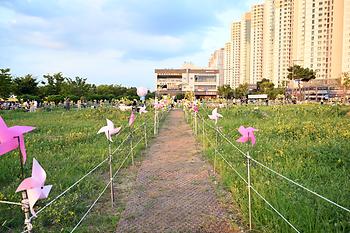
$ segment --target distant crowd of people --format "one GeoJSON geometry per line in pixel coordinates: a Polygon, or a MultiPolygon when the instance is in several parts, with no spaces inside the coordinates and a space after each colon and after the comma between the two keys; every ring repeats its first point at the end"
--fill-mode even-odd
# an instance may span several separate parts
{"type": "Polygon", "coordinates": [[[38,107],[38,103],[36,100],[32,100],[32,101],[27,100],[22,103],[17,102],[3,101],[0,102],[0,109],[3,110],[16,110],[20,109],[31,112],[35,112],[36,111],[38,107]]]}
{"type": "Polygon", "coordinates": [[[85,108],[97,108],[102,107],[106,105],[111,105],[111,106],[123,108],[123,106],[131,108],[138,104],[136,99],[132,101],[118,100],[114,101],[102,100],[84,101],[79,99],[75,102],[70,99],[71,98],[67,98],[63,101],[60,101],[56,103],[54,101],[48,102],[49,101],[40,102],[36,100],[29,100],[21,102],[7,101],[0,101],[0,110],[21,110],[29,112],[36,112],[39,108],[50,111],[56,108],[63,108],[68,111],[74,108],[79,110],[85,108]]]}

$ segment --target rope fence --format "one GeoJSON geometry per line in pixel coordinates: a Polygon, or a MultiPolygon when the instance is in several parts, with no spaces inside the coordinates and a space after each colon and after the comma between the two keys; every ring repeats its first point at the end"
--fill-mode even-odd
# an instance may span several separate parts
{"type": "MultiPolygon", "coordinates": [[[[142,143],[146,148],[148,139],[153,135],[149,133],[151,130],[158,133],[161,122],[163,121],[170,109],[166,111],[155,111],[156,121],[153,122],[153,118],[147,119],[141,124],[134,128],[131,128],[129,133],[126,135],[113,152],[110,149],[111,145],[109,143],[109,151],[108,155],[105,159],[88,171],[81,177],[71,185],[63,191],[41,208],[36,211],[36,216],[32,216],[25,220],[24,229],[23,233],[29,232],[30,233],[33,231],[32,221],[43,213],[43,211],[60,199],[66,194],[92,174],[99,168],[103,165],[108,161],[110,162],[110,168],[109,172],[111,177],[97,197],[74,227],[72,229],[70,232],[74,232],[81,224],[101,198],[110,185],[113,190],[113,182],[116,177],[129,158],[131,157],[133,163],[134,150],[142,143]],[[129,146],[127,145],[128,139],[130,144],[130,150],[127,154],[114,173],[112,173],[112,163],[111,163],[113,155],[122,148],[126,148],[129,146]],[[140,139],[133,145],[133,135],[140,131],[138,136],[140,139]]],[[[15,205],[20,206],[24,209],[23,203],[18,203],[10,201],[1,200],[0,204],[15,205]]],[[[114,198],[112,189],[111,200],[112,198],[112,208],[113,206],[114,198]]],[[[120,130],[119,134],[122,132],[120,130]]],[[[122,130],[125,131],[126,129],[122,130]]]]}
{"type": "Polygon", "coordinates": [[[238,147],[216,126],[214,126],[206,120],[206,118],[198,113],[189,112],[188,110],[184,108],[185,116],[186,120],[193,129],[198,138],[202,138],[203,149],[205,149],[205,145],[209,142],[214,148],[214,171],[215,173],[216,153],[228,167],[233,170],[236,175],[247,185],[248,192],[249,226],[250,230],[252,230],[252,225],[251,221],[252,215],[252,209],[250,191],[251,190],[277,214],[284,222],[290,226],[292,230],[299,233],[301,231],[294,225],[274,206],[250,183],[251,175],[250,170],[253,163],[259,166],[265,170],[277,176],[290,184],[298,187],[328,203],[350,214],[350,209],[343,206],[318,193],[314,191],[278,172],[259,161],[253,158],[238,147]],[[213,133],[223,139],[232,147],[243,156],[242,159],[246,159],[247,171],[247,179],[226,159],[224,154],[222,154],[218,148],[218,143],[212,143],[208,135],[209,133],[208,129],[213,133]],[[201,127],[202,135],[199,135],[200,130],[198,130],[198,126],[201,127]]]}

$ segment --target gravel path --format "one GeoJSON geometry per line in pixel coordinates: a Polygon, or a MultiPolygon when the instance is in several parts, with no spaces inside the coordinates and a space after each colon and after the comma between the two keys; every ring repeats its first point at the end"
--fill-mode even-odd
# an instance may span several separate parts
{"type": "Polygon", "coordinates": [[[158,136],[148,150],[146,155],[140,167],[133,190],[127,200],[126,207],[122,215],[116,231],[119,233],[134,232],[141,233],[173,233],[177,232],[186,233],[210,233],[208,232],[222,233],[241,232],[237,227],[232,227],[228,218],[228,213],[225,209],[219,202],[214,189],[214,185],[210,180],[209,174],[210,168],[208,164],[200,158],[200,152],[197,148],[195,139],[190,128],[185,122],[182,111],[178,110],[173,110],[169,114],[158,136]]]}

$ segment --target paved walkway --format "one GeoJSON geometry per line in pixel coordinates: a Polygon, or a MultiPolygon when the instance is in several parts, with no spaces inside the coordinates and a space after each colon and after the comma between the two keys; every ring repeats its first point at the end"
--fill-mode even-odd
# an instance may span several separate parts
{"type": "Polygon", "coordinates": [[[119,233],[134,232],[141,233],[173,233],[177,232],[186,233],[224,233],[239,232],[239,230],[234,230],[229,222],[226,211],[220,204],[217,199],[213,185],[209,178],[209,173],[210,167],[201,159],[200,154],[197,148],[195,139],[190,128],[185,122],[182,111],[175,110],[170,112],[157,138],[148,150],[145,158],[140,167],[133,190],[127,200],[126,208],[122,215],[116,231],[119,233]]]}

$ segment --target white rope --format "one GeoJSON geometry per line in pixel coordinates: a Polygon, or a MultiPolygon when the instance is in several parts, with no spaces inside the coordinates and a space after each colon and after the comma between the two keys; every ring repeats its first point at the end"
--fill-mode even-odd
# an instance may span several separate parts
{"type": "MultiPolygon", "coordinates": [[[[79,183],[85,178],[93,172],[109,159],[110,158],[107,158],[104,160],[92,169],[78,180],[69,187],[55,198],[43,207],[36,212],[37,216],[46,208],[52,204],[56,201],[71,189],[77,185],[79,183]]],[[[35,216],[31,216],[29,220],[32,220],[34,217],[35,216]]]]}
{"type": "Polygon", "coordinates": [[[71,233],[75,231],[84,219],[85,219],[92,209],[96,204],[102,196],[108,187],[113,181],[113,180],[115,177],[119,172],[122,167],[129,156],[130,156],[131,152],[129,152],[129,153],[125,158],[123,162],[121,164],[118,169],[115,173],[112,178],[107,184],[97,198],[90,206],[89,209],[88,209],[80,220],[74,227],[70,232],[71,233]]]}
{"type": "Polygon", "coordinates": [[[221,131],[212,126],[207,122],[206,121],[203,117],[199,115],[207,126],[208,126],[212,129],[217,132],[232,146],[237,150],[243,155],[246,157],[247,157],[246,153],[244,152],[230,141],[221,131]]]}
{"type": "Polygon", "coordinates": [[[81,223],[84,220],[91,210],[96,204],[102,196],[110,184],[111,184],[112,180],[110,180],[99,195],[97,199],[96,199],[85,213],[78,223],[76,224],[74,228],[70,231],[71,233],[74,232],[81,223]]]}
{"type": "MultiPolygon", "coordinates": [[[[350,209],[347,208],[338,204],[335,202],[323,196],[300,184],[281,174],[277,172],[263,164],[256,160],[250,157],[251,160],[264,168],[279,176],[284,179],[301,188],[307,191],[333,205],[345,211],[350,212],[350,209]]],[[[207,123],[203,117],[199,115],[202,119],[206,125],[207,125],[211,128],[216,131],[232,146],[236,149],[247,158],[247,155],[235,145],[219,130],[218,130],[207,123]]]]}
{"type": "Polygon", "coordinates": [[[263,164],[252,158],[251,159],[251,160],[259,165],[277,175],[286,180],[303,189],[309,192],[326,201],[348,212],[350,212],[350,209],[349,209],[338,204],[323,196],[300,184],[281,174],[277,172],[263,164]]]}
{"type": "Polygon", "coordinates": [[[131,131],[125,138],[118,146],[111,154],[112,155],[114,155],[119,149],[127,140],[130,136],[131,135],[131,131]]]}
{"type": "Polygon", "coordinates": [[[144,137],[142,137],[135,145],[132,149],[134,150],[138,145],[139,144],[144,140],[144,137]]]}
{"type": "Polygon", "coordinates": [[[6,204],[13,205],[17,205],[22,206],[22,204],[21,203],[6,201],[0,201],[1,204],[6,204]]]}
{"type": "Polygon", "coordinates": [[[218,153],[222,158],[231,168],[231,170],[232,168],[234,172],[248,185],[248,183],[246,179],[234,168],[232,164],[227,161],[222,154],[223,153],[221,153],[218,151],[217,151],[218,153]]]}
{"type": "Polygon", "coordinates": [[[145,123],[142,124],[138,126],[138,127],[133,130],[133,132],[129,132],[129,133],[125,138],[118,146],[111,154],[114,155],[119,149],[128,139],[131,135],[145,124],[145,123]]]}
{"type": "Polygon", "coordinates": [[[112,178],[114,179],[116,175],[117,175],[124,164],[131,154],[131,151],[130,151],[121,164],[115,173],[112,178]]]}
{"type": "Polygon", "coordinates": [[[297,232],[300,233],[300,231],[289,222],[277,209],[272,206],[272,204],[271,204],[256,190],[255,190],[253,186],[250,186],[251,189],[263,200],[264,200],[264,202],[272,208],[283,220],[297,232]]]}

